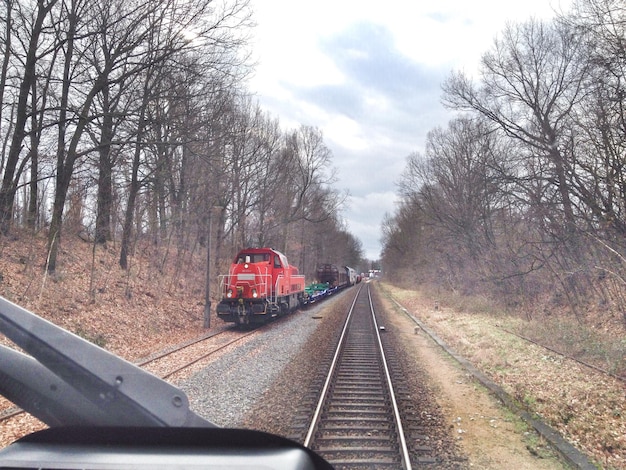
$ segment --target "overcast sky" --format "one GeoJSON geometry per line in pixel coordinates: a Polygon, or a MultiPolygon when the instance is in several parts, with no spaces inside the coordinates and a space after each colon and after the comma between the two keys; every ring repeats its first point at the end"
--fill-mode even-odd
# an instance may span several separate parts
{"type": "Polygon", "coordinates": [[[367,259],[378,259],[381,251],[381,223],[385,213],[393,214],[398,182],[409,153],[423,150],[427,132],[438,126],[445,127],[453,115],[440,104],[441,84],[454,69],[475,74],[481,57],[491,46],[496,35],[502,31],[507,21],[520,22],[530,18],[549,18],[554,16],[554,10],[565,10],[570,0],[525,0],[510,2],[499,0],[394,0],[378,1],[356,0],[251,0],[256,26],[253,35],[253,55],[258,65],[249,86],[263,109],[279,119],[284,130],[296,128],[302,124],[319,128],[323,133],[325,144],[332,150],[338,190],[349,192],[350,198],[343,214],[348,230],[361,241],[367,259]]]}

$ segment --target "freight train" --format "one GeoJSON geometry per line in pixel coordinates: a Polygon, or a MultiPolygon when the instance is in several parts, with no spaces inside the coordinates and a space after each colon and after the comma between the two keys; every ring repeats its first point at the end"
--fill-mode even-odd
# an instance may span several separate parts
{"type": "Polygon", "coordinates": [[[341,289],[345,287],[351,286],[361,281],[361,279],[354,269],[347,266],[340,268],[333,264],[325,263],[317,266],[316,272],[317,278],[317,282],[307,285],[305,294],[304,305],[308,305],[323,299],[341,289]]]}
{"type": "Polygon", "coordinates": [[[237,253],[230,267],[228,274],[220,276],[222,299],[216,307],[217,316],[225,321],[244,325],[265,323],[274,318],[284,315],[327,296],[339,289],[356,284],[358,277],[355,270],[346,266],[342,268],[326,263],[317,266],[317,282],[305,287],[305,276],[300,274],[297,267],[290,265],[285,255],[272,248],[247,248],[237,253]]]}

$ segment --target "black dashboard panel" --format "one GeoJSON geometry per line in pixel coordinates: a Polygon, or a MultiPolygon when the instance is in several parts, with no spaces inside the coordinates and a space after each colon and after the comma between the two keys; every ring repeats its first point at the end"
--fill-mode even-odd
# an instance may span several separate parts
{"type": "Polygon", "coordinates": [[[0,451],[0,468],[113,470],[122,469],[234,469],[318,470],[333,469],[328,463],[312,451],[288,439],[262,432],[249,430],[212,428],[132,427],[59,427],[37,432],[23,438],[0,451]]]}

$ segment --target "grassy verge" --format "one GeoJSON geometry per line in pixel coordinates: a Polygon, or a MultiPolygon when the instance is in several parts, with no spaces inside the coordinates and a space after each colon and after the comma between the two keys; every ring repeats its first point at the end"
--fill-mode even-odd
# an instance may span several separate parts
{"type": "Polygon", "coordinates": [[[540,416],[549,424],[560,431],[569,441],[591,456],[605,469],[626,468],[626,399],[623,392],[624,383],[598,371],[581,365],[549,350],[511,334],[509,332],[531,336],[539,342],[550,339],[550,346],[556,349],[571,344],[569,351],[590,349],[595,356],[620,344],[619,334],[611,336],[611,341],[602,342],[600,333],[578,322],[566,318],[528,321],[500,311],[484,299],[466,299],[462,301],[437,297],[426,293],[385,284],[383,288],[390,293],[412,313],[423,321],[454,349],[490,377],[530,411],[540,416]]]}

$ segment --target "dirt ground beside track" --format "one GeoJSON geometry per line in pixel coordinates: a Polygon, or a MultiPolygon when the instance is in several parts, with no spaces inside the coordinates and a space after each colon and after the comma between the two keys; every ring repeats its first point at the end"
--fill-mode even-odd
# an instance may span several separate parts
{"type": "MultiPolygon", "coordinates": [[[[408,361],[414,361],[423,369],[427,371],[431,385],[437,394],[439,403],[449,423],[449,430],[467,456],[472,468],[483,469],[560,469],[567,468],[535,433],[504,407],[483,387],[479,384],[439,346],[435,343],[422,331],[415,328],[415,324],[392,304],[383,293],[380,298],[390,314],[388,318],[400,333],[408,361]]],[[[424,304],[421,308],[429,308],[424,304]]]]}

